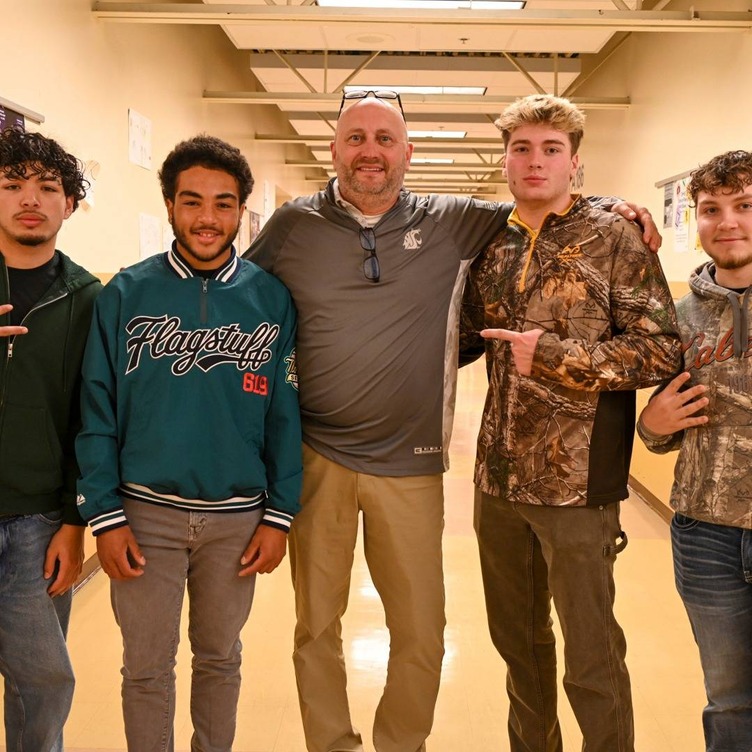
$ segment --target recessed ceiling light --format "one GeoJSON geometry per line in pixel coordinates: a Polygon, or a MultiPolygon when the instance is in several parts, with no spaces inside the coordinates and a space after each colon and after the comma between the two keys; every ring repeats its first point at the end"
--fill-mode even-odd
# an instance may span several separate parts
{"type": "Polygon", "coordinates": [[[414,86],[410,85],[396,86],[380,86],[370,85],[349,85],[344,88],[345,92],[363,90],[372,90],[376,91],[383,90],[393,91],[400,94],[448,95],[485,95],[487,87],[479,86],[414,86]]]}
{"type": "Polygon", "coordinates": [[[379,8],[399,9],[403,8],[453,10],[458,9],[481,10],[517,10],[524,9],[525,1],[518,2],[497,0],[317,0],[317,4],[321,7],[346,7],[374,9],[379,8]]]}

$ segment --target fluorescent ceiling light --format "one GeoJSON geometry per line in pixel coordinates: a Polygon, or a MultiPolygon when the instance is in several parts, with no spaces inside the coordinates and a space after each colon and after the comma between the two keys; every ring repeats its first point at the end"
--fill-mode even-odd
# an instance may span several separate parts
{"type": "Polygon", "coordinates": [[[405,8],[451,10],[459,9],[480,10],[519,10],[525,7],[525,1],[519,2],[496,0],[317,0],[317,4],[321,7],[345,7],[373,9],[378,8],[400,9],[405,8]]]}
{"type": "Polygon", "coordinates": [[[455,160],[451,158],[411,158],[411,165],[431,165],[436,164],[440,165],[453,164],[455,160]]]}
{"type": "Polygon", "coordinates": [[[344,88],[345,92],[354,91],[370,90],[375,91],[393,91],[400,94],[446,95],[485,95],[487,87],[481,86],[414,86],[410,85],[398,86],[378,86],[377,85],[349,85],[344,88]]]}
{"type": "Polygon", "coordinates": [[[460,139],[465,138],[467,131],[435,130],[409,130],[408,133],[409,138],[449,138],[460,139]]]}

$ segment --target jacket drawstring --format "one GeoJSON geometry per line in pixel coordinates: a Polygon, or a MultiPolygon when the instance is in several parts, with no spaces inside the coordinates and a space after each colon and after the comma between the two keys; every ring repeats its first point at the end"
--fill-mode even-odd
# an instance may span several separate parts
{"type": "Polygon", "coordinates": [[[733,322],[734,356],[737,358],[743,358],[749,346],[749,318],[748,314],[750,293],[752,293],[752,286],[741,295],[730,290],[727,296],[731,307],[733,322]]]}

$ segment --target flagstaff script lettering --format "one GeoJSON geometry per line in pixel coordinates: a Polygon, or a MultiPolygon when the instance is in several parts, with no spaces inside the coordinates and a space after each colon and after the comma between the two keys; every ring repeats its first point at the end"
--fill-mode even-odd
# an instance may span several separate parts
{"type": "Polygon", "coordinates": [[[159,316],[138,316],[130,320],[126,326],[126,332],[131,335],[127,341],[129,358],[125,374],[129,373],[138,368],[143,352],[154,358],[175,357],[171,367],[172,373],[177,376],[186,375],[194,366],[205,372],[221,364],[233,364],[241,371],[249,370],[255,371],[272,359],[271,344],[277,339],[280,327],[263,322],[251,333],[243,332],[238,322],[211,329],[182,330],[180,317],[163,315],[159,316]]]}

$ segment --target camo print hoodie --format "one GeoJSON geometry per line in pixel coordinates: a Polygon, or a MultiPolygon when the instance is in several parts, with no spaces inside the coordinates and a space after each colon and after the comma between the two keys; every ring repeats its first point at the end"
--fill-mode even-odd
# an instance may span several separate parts
{"type": "Polygon", "coordinates": [[[708,389],[705,395],[711,400],[704,412],[710,418],[707,424],[668,436],[658,437],[638,426],[640,436],[651,451],[661,453],[679,449],[670,504],[680,514],[711,523],[752,529],[752,382],[752,341],[749,330],[751,287],[741,294],[717,285],[714,278],[714,263],[708,262],[691,274],[689,282],[691,292],[677,303],[677,310],[684,351],[684,369],[692,373],[689,385],[704,384],[708,389]]]}
{"type": "Polygon", "coordinates": [[[464,297],[461,334],[462,360],[468,362],[484,343],[476,332],[487,326],[521,331],[539,328],[545,332],[538,340],[530,378],[518,375],[507,342],[492,340],[485,343],[489,386],[478,442],[475,483],[482,491],[514,502],[558,506],[600,505],[626,499],[635,417],[635,389],[660,383],[678,371],[681,353],[673,302],[658,260],[642,243],[638,228],[620,216],[593,208],[579,197],[564,215],[549,214],[537,233],[528,227],[513,212],[507,229],[472,266],[464,297]]]}

